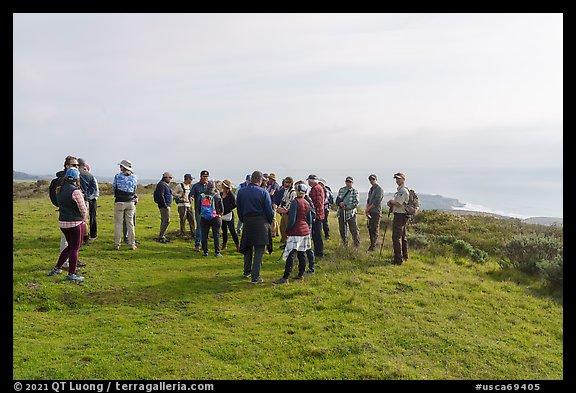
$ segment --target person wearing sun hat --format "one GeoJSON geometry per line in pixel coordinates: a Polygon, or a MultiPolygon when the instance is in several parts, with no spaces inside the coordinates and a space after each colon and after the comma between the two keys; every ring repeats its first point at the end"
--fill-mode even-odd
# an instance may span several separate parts
{"type": "Polygon", "coordinates": [[[134,222],[135,206],[138,201],[136,193],[137,185],[138,181],[136,175],[133,173],[132,164],[129,160],[123,160],[118,164],[120,167],[120,172],[115,175],[112,184],[115,199],[114,208],[114,249],[119,251],[123,228],[122,227],[125,222],[127,229],[128,244],[131,250],[137,249],[135,242],[135,231],[134,222]]]}
{"type": "Polygon", "coordinates": [[[235,228],[235,224],[234,220],[235,218],[233,210],[236,208],[236,198],[232,190],[232,182],[228,179],[224,179],[222,182],[222,190],[220,194],[222,199],[223,206],[222,227],[222,250],[227,250],[228,232],[229,230],[237,250],[239,249],[239,239],[235,228]]]}
{"type": "Polygon", "coordinates": [[[68,275],[65,280],[80,282],[85,278],[76,274],[76,269],[78,261],[78,255],[83,239],[84,233],[88,220],[88,213],[79,181],[80,173],[78,169],[74,167],[69,167],[65,173],[65,178],[61,186],[56,189],[56,196],[59,207],[59,228],[66,238],[67,245],[61,252],[55,266],[48,274],[50,277],[61,273],[63,264],[68,260],[68,275]]]}
{"type": "Polygon", "coordinates": [[[390,262],[396,265],[400,265],[408,259],[408,247],[406,235],[406,228],[408,221],[408,216],[404,207],[404,204],[408,202],[409,196],[409,192],[404,183],[405,183],[406,177],[404,173],[398,172],[393,175],[397,185],[397,190],[393,198],[388,201],[387,204],[390,208],[394,216],[392,224],[392,239],[394,254],[394,259],[390,262]]]}

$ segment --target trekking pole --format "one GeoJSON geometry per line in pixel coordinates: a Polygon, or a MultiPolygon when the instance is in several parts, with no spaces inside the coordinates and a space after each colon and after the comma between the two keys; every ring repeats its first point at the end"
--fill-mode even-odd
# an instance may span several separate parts
{"type": "Polygon", "coordinates": [[[382,240],[380,251],[379,258],[381,258],[382,251],[383,249],[384,241],[388,225],[388,222],[387,222],[385,227],[384,234],[382,240]]]}

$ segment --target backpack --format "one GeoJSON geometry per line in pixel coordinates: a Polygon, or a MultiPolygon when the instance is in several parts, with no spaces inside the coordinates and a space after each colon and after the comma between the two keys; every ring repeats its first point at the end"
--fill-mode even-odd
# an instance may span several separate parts
{"type": "Polygon", "coordinates": [[[164,203],[164,198],[162,192],[162,187],[169,187],[165,182],[161,181],[157,185],[154,191],[153,196],[154,202],[158,204],[163,205],[164,203]],[[163,183],[165,184],[160,184],[163,183]]]}
{"type": "Polygon", "coordinates": [[[55,177],[51,182],[49,186],[49,195],[50,199],[54,206],[59,207],[58,201],[57,200],[56,189],[58,186],[59,180],[62,178],[55,177]]]}
{"type": "Polygon", "coordinates": [[[419,199],[417,195],[413,189],[408,189],[409,191],[409,197],[408,202],[404,202],[404,207],[408,216],[414,216],[420,207],[419,199]]]}
{"type": "Polygon", "coordinates": [[[211,195],[207,195],[203,193],[201,195],[201,205],[200,214],[202,218],[209,221],[213,219],[216,215],[216,211],[214,207],[213,197],[211,195]]]}
{"type": "MultiPolygon", "coordinates": [[[[177,204],[180,203],[184,203],[186,202],[184,197],[182,197],[174,196],[174,199],[177,204]]],[[[182,190],[185,196],[186,189],[185,191],[185,188],[184,183],[180,183],[182,190]]]]}

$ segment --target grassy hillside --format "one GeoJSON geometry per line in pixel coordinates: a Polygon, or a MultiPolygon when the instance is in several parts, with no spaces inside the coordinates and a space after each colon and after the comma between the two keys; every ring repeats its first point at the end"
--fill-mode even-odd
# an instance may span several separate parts
{"type": "MultiPolygon", "coordinates": [[[[136,234],[141,243],[138,250],[113,250],[113,198],[107,194],[99,199],[99,238],[80,250],[80,259],[89,264],[80,271],[86,279],[81,285],[64,281],[64,275],[47,277],[58,257],[60,232],[57,226],[58,213],[47,198],[13,200],[13,379],[360,379],[403,380],[514,379],[563,379],[563,302],[561,291],[549,289],[541,278],[510,269],[502,269],[498,262],[501,242],[526,229],[512,221],[448,215],[437,212],[424,212],[410,229],[411,245],[410,260],[401,266],[384,263],[391,255],[390,228],[387,232],[382,258],[367,252],[368,239],[365,221],[361,218],[361,249],[356,252],[341,248],[335,216],[331,215],[332,238],[326,243],[327,257],[317,264],[317,273],[283,286],[272,286],[271,281],[280,277],[284,266],[276,243],[273,255],[265,255],[262,270],[264,283],[255,287],[242,278],[242,256],[228,249],[224,258],[204,257],[192,251],[194,243],[173,235],[169,245],[154,242],[160,224],[159,213],[150,195],[144,195],[138,205],[136,234]],[[487,258],[480,264],[433,239],[451,234],[487,252],[487,258]]],[[[177,212],[173,209],[169,232],[175,232],[178,226],[177,212]]]]}

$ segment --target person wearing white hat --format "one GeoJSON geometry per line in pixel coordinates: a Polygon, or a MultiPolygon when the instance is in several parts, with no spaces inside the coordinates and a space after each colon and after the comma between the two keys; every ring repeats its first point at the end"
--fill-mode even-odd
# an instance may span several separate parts
{"type": "Polygon", "coordinates": [[[135,233],[134,222],[135,206],[138,201],[136,193],[137,183],[137,177],[132,171],[132,163],[127,160],[123,160],[118,164],[120,167],[120,172],[116,174],[113,180],[112,187],[115,199],[114,212],[114,249],[119,251],[122,234],[122,226],[125,221],[127,228],[128,243],[131,250],[137,249],[135,242],[135,233]]]}

